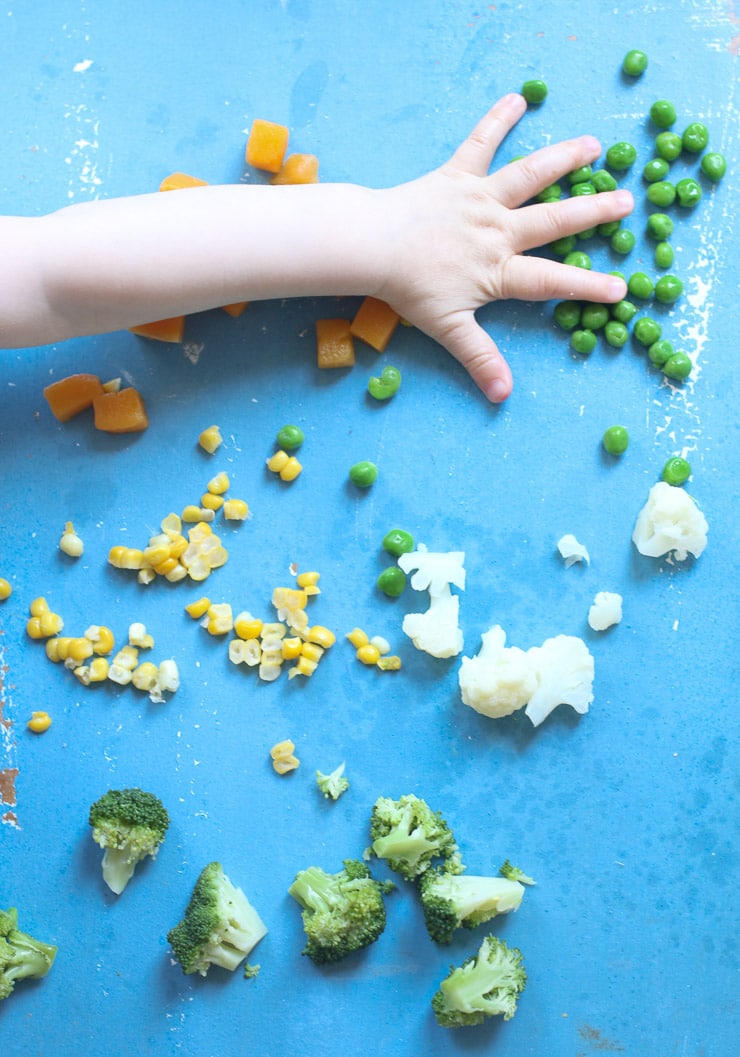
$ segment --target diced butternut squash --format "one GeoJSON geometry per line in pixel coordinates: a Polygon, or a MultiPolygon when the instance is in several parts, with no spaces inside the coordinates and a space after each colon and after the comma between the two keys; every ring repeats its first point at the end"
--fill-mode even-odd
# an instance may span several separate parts
{"type": "Polygon", "coordinates": [[[351,323],[351,331],[354,337],[360,338],[378,352],[384,352],[401,317],[385,301],[369,296],[364,299],[351,323]]]}
{"type": "Polygon", "coordinates": [[[43,392],[53,414],[58,420],[63,422],[68,420],[92,405],[95,398],[103,392],[103,387],[98,377],[88,373],[78,373],[64,378],[47,386],[43,392]]]}
{"type": "Polygon", "coordinates": [[[246,147],[246,160],[248,165],[273,173],[278,173],[282,166],[288,143],[289,131],[285,126],[261,119],[255,119],[252,124],[246,147]]]}
{"type": "Polygon", "coordinates": [[[233,317],[238,318],[250,303],[247,301],[243,301],[222,306],[223,310],[233,317]]]}
{"type": "Polygon", "coordinates": [[[207,186],[207,182],[197,177],[180,172],[174,172],[165,178],[161,183],[159,189],[161,191],[167,191],[199,186],[207,186]]]}
{"type": "Polygon", "coordinates": [[[290,184],[307,184],[319,182],[319,159],[313,154],[294,153],[288,156],[278,172],[269,180],[272,185],[290,184]]]}
{"type": "Polygon", "coordinates": [[[118,434],[143,431],[148,427],[149,421],[141,395],[135,387],[128,387],[115,392],[105,392],[96,397],[93,403],[95,428],[104,432],[118,434]]]}
{"type": "Polygon", "coordinates": [[[316,320],[317,356],[318,368],[335,368],[352,366],[355,361],[354,343],[350,329],[350,323],[347,319],[331,318],[316,320]]]}
{"type": "Polygon", "coordinates": [[[155,340],[173,343],[180,343],[184,340],[185,316],[177,316],[135,326],[128,328],[132,333],[155,340]]]}

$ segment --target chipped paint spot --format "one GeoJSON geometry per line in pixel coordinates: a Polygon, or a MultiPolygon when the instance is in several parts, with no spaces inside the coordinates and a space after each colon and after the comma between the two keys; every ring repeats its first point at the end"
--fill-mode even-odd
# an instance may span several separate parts
{"type": "MultiPolygon", "coordinates": [[[[7,694],[7,678],[8,666],[5,660],[5,646],[0,641],[0,805],[12,808],[17,805],[16,780],[19,772],[16,763],[16,745],[13,733],[13,723],[9,713],[10,700],[7,694]]],[[[0,817],[2,823],[18,828],[18,819],[15,811],[5,811],[0,817]]]]}

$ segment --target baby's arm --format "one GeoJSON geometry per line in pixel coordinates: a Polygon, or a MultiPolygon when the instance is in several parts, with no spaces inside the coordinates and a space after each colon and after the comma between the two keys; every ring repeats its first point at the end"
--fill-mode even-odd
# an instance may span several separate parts
{"type": "Polygon", "coordinates": [[[373,294],[386,300],[408,320],[449,349],[492,401],[504,400],[511,390],[511,373],[492,340],[476,323],[474,311],[492,300],[569,298],[609,302],[623,298],[626,284],[614,277],[524,255],[523,251],[629,213],[633,198],[621,191],[517,208],[556,178],[599,157],[599,143],[589,136],[548,147],[487,176],[494,152],[527,108],[522,96],[508,95],[491,109],[447,164],[418,180],[382,191],[345,184],[270,187],[242,185],[204,187],[78,204],[42,218],[3,218],[0,222],[0,347],[48,343],[79,335],[103,332],[244,300],[301,296],[373,294]]]}

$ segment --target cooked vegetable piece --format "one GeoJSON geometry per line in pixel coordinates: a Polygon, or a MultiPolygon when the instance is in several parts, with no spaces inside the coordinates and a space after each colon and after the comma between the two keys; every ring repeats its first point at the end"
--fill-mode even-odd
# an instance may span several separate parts
{"type": "Polygon", "coordinates": [[[521,89],[521,93],[524,97],[528,104],[537,105],[543,102],[549,92],[546,83],[540,79],[531,79],[524,82],[521,89]]]}
{"type": "Polygon", "coordinates": [[[355,353],[351,325],[348,320],[339,318],[328,318],[316,320],[317,358],[318,367],[323,369],[347,367],[354,365],[355,361],[355,353]]]}
{"type": "Polygon", "coordinates": [[[234,318],[238,318],[248,306],[250,302],[246,301],[241,301],[221,306],[225,312],[234,318]]]}
{"type": "Polygon", "coordinates": [[[92,839],[104,849],[102,865],[103,878],[110,889],[116,894],[120,894],[125,888],[134,873],[137,864],[147,857],[155,858],[164,839],[171,820],[159,797],[136,787],[109,790],[90,806],[89,813],[89,824],[92,828],[92,839]]]}
{"type": "Polygon", "coordinates": [[[281,169],[288,144],[289,134],[288,127],[262,119],[255,119],[252,124],[246,147],[246,160],[247,164],[256,168],[277,174],[281,169]]]}
{"type": "Polygon", "coordinates": [[[484,938],[477,953],[457,967],[453,966],[432,999],[432,1008],[439,1026],[454,1028],[481,1024],[490,1017],[501,1015],[505,1021],[514,1017],[519,996],[526,986],[526,975],[520,949],[506,946],[504,941],[490,935],[484,938]]]}
{"type": "Polygon", "coordinates": [[[284,161],[279,171],[269,180],[272,185],[289,185],[317,183],[319,179],[319,160],[315,155],[307,153],[296,153],[288,156],[284,161]]]}
{"type": "Polygon", "coordinates": [[[672,485],[664,481],[660,481],[652,486],[646,502],[638,516],[631,539],[641,554],[657,558],[672,553],[676,561],[685,561],[689,553],[698,558],[703,552],[707,544],[708,522],[692,498],[683,488],[672,485]]]}
{"type": "Polygon", "coordinates": [[[609,454],[616,455],[621,455],[626,451],[629,443],[629,437],[628,432],[624,426],[619,425],[615,425],[608,428],[603,435],[602,442],[605,449],[609,454]]]}
{"type": "Polygon", "coordinates": [[[670,485],[677,486],[682,485],[691,475],[691,467],[688,461],[682,457],[676,456],[667,460],[662,470],[661,479],[670,485]]]}
{"type": "Polygon", "coordinates": [[[521,904],[525,887],[517,880],[510,880],[502,876],[480,876],[452,873],[441,867],[435,867],[423,873],[419,882],[419,893],[426,927],[431,939],[440,944],[451,944],[455,932],[461,928],[471,929],[489,921],[496,916],[516,911],[521,904]]]}
{"type": "Polygon", "coordinates": [[[44,388],[43,393],[55,418],[62,422],[67,421],[88,407],[92,406],[95,397],[103,393],[103,387],[98,376],[87,373],[80,373],[68,376],[44,388]]]}
{"type": "Polygon", "coordinates": [[[93,402],[95,427],[100,431],[116,434],[144,431],[148,426],[149,422],[142,397],[137,389],[131,386],[116,392],[104,392],[98,395],[93,402]]]}
{"type": "Polygon", "coordinates": [[[378,475],[378,469],[376,465],[370,461],[366,460],[357,463],[352,466],[349,471],[349,478],[354,485],[361,488],[368,488],[374,483],[378,475]]]}
{"type": "Polygon", "coordinates": [[[353,336],[362,340],[379,352],[384,352],[400,319],[399,314],[384,301],[368,295],[361,303],[351,323],[351,332],[353,336]]]}
{"type": "Polygon", "coordinates": [[[644,51],[637,49],[631,49],[624,57],[622,65],[622,71],[628,76],[637,78],[643,74],[648,65],[648,56],[644,51]]]}
{"type": "Polygon", "coordinates": [[[38,940],[18,928],[18,917],[16,908],[0,911],[0,1001],[6,999],[11,995],[18,980],[27,979],[39,979],[45,976],[53,965],[57,952],[57,947],[38,940]]]}
{"type": "Polygon", "coordinates": [[[185,317],[181,315],[130,327],[129,330],[136,335],[168,343],[182,343],[184,337],[185,317]]]}
{"type": "Polygon", "coordinates": [[[201,179],[197,177],[177,171],[172,173],[163,179],[159,187],[161,192],[200,186],[207,186],[207,181],[201,179]]]}

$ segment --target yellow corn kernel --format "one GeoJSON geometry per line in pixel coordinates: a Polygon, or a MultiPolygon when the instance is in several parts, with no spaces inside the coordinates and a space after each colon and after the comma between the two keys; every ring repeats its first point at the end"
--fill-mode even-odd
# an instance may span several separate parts
{"type": "Polygon", "coordinates": [[[44,637],[41,632],[40,617],[36,616],[34,617],[30,617],[26,624],[26,634],[32,639],[38,640],[44,637]]]}
{"type": "Polygon", "coordinates": [[[109,666],[107,678],[111,681],[121,686],[128,685],[132,680],[132,670],[122,666],[114,662],[109,666]]]}
{"type": "Polygon", "coordinates": [[[275,744],[270,751],[273,767],[278,774],[285,774],[295,769],[299,766],[299,760],[294,756],[295,747],[294,743],[288,739],[275,744]]]}
{"type": "Polygon", "coordinates": [[[93,655],[93,645],[91,641],[85,637],[73,637],[70,638],[65,661],[75,664],[79,664],[88,659],[93,655]]]}
{"type": "Polygon", "coordinates": [[[208,610],[206,622],[206,629],[210,635],[219,635],[229,633],[233,628],[233,618],[231,606],[227,603],[217,603],[211,605],[208,610]]]}
{"type": "Polygon", "coordinates": [[[318,665],[316,661],[308,658],[304,656],[300,656],[297,660],[295,665],[289,670],[288,675],[289,679],[295,678],[296,676],[301,675],[308,677],[312,676],[318,665]]]}
{"type": "Polygon", "coordinates": [[[329,648],[335,643],[336,637],[334,633],[326,627],[321,625],[314,625],[307,631],[306,636],[309,642],[315,643],[324,648],[329,648]]]}
{"type": "Polygon", "coordinates": [[[255,639],[244,640],[240,638],[232,640],[229,644],[229,658],[232,663],[237,664],[244,663],[252,668],[260,663],[261,653],[259,642],[255,639]]]}
{"type": "Polygon", "coordinates": [[[305,591],[307,595],[315,595],[320,593],[318,582],[320,578],[320,574],[314,570],[297,575],[296,580],[297,586],[305,591]]]}
{"type": "Polygon", "coordinates": [[[243,499],[226,499],[222,507],[223,517],[227,520],[246,520],[250,511],[248,505],[243,499]]]}
{"type": "Polygon", "coordinates": [[[380,657],[376,663],[378,668],[384,671],[389,670],[401,670],[401,658],[396,655],[385,655],[380,657]]]}
{"type": "Polygon", "coordinates": [[[378,650],[381,656],[383,656],[390,653],[390,645],[384,637],[378,635],[372,637],[370,640],[371,645],[374,645],[378,650]]]}
{"type": "Polygon", "coordinates": [[[272,604],[278,611],[279,615],[284,615],[304,609],[307,603],[307,596],[305,591],[301,590],[284,587],[278,587],[273,590],[272,597],[272,604]]]}
{"type": "Polygon", "coordinates": [[[92,643],[93,649],[93,653],[101,655],[110,653],[114,647],[115,643],[114,636],[110,628],[105,626],[91,625],[84,633],[86,638],[92,643]]]}
{"type": "Polygon", "coordinates": [[[184,579],[188,576],[188,571],[184,566],[177,562],[176,565],[168,572],[164,575],[168,582],[178,582],[184,579]]]}
{"type": "Polygon", "coordinates": [[[206,492],[201,497],[201,507],[204,509],[211,510],[215,512],[222,508],[224,503],[224,499],[222,495],[206,492]]]}
{"type": "Polygon", "coordinates": [[[189,543],[188,539],[183,534],[177,534],[172,536],[169,546],[169,556],[174,558],[179,559],[188,547],[189,543]]]}
{"type": "Polygon", "coordinates": [[[203,548],[202,556],[206,561],[210,569],[218,568],[224,565],[228,559],[228,551],[220,544],[214,547],[207,547],[203,548]]]}
{"type": "Polygon", "coordinates": [[[208,492],[214,495],[222,495],[226,493],[230,486],[230,480],[227,472],[221,471],[212,478],[207,485],[208,492]]]}
{"type": "Polygon", "coordinates": [[[299,637],[283,638],[281,647],[282,657],[287,660],[294,659],[300,656],[303,644],[299,637]]]}
{"type": "Polygon", "coordinates": [[[360,628],[356,627],[349,633],[345,636],[356,649],[368,644],[369,639],[366,633],[360,628]]]}
{"type": "Polygon", "coordinates": [[[29,611],[31,616],[38,617],[44,613],[49,611],[49,606],[45,598],[39,596],[30,603],[29,611]]]}
{"type": "Polygon", "coordinates": [[[178,559],[169,555],[166,559],[153,566],[153,571],[158,575],[168,577],[179,565],[178,559]]]}
{"type": "Polygon", "coordinates": [[[30,719],[27,724],[28,729],[35,733],[39,734],[48,730],[52,722],[51,718],[47,712],[43,711],[33,711],[30,719]]]}
{"type": "Polygon", "coordinates": [[[56,637],[48,639],[45,649],[48,659],[56,663],[57,662],[65,661],[68,655],[70,637],[56,637]]]}
{"type": "Polygon", "coordinates": [[[362,663],[369,666],[376,665],[380,657],[380,653],[377,647],[369,643],[361,646],[356,650],[356,658],[362,663]]]}
{"type": "Polygon", "coordinates": [[[80,665],[74,669],[74,673],[80,682],[87,685],[104,682],[108,678],[109,668],[109,663],[105,657],[99,656],[93,658],[89,665],[80,665]]]}
{"type": "Polygon", "coordinates": [[[159,697],[151,700],[160,699],[163,691],[174,693],[180,688],[180,677],[178,667],[174,659],[168,659],[161,662],[158,667],[157,686],[159,697]]]}
{"type": "Polygon", "coordinates": [[[58,634],[62,629],[64,625],[62,617],[58,614],[48,611],[39,615],[39,624],[42,637],[47,637],[58,634]]]}
{"type": "Polygon", "coordinates": [[[213,530],[211,526],[208,522],[202,521],[195,524],[192,528],[187,531],[188,539],[190,543],[197,543],[202,542],[204,538],[213,534],[213,530]]]}
{"type": "Polygon", "coordinates": [[[325,651],[322,647],[314,643],[308,642],[304,642],[301,649],[301,656],[307,659],[318,663],[325,651]]]}
{"type": "Polygon", "coordinates": [[[200,433],[198,440],[199,445],[209,454],[213,454],[223,442],[223,438],[217,425],[212,425],[200,433]]]}
{"type": "Polygon", "coordinates": [[[82,539],[76,534],[72,521],[67,521],[59,543],[59,547],[61,551],[71,557],[80,557],[84,551],[84,545],[82,539]]]}
{"type": "Polygon", "coordinates": [[[156,578],[156,574],[153,569],[146,567],[148,568],[142,568],[138,571],[137,580],[140,584],[147,585],[153,582],[156,578]]]}
{"type": "Polygon", "coordinates": [[[239,638],[244,640],[255,639],[259,637],[262,631],[263,626],[263,622],[258,618],[253,617],[248,611],[241,611],[234,620],[234,631],[239,638]]]}
{"type": "Polygon", "coordinates": [[[148,546],[143,550],[143,564],[154,568],[162,562],[169,558],[169,543],[165,544],[161,543],[148,546]]]}
{"type": "Polygon", "coordinates": [[[130,646],[148,649],[153,647],[154,643],[153,637],[147,633],[145,625],[140,622],[135,622],[130,624],[128,634],[128,642],[130,646]]]}
{"type": "Polygon", "coordinates": [[[172,539],[181,535],[182,526],[180,517],[176,513],[172,512],[162,520],[160,527],[163,533],[172,539]]]}
{"type": "Polygon", "coordinates": [[[206,523],[212,521],[215,516],[215,512],[193,504],[189,504],[184,509],[181,516],[183,522],[191,524],[200,523],[206,523]]]}
{"type": "Polygon", "coordinates": [[[260,661],[258,673],[260,680],[269,682],[274,681],[281,675],[282,665],[281,661],[267,660],[263,656],[260,661]]]}
{"type": "Polygon", "coordinates": [[[192,561],[188,561],[186,566],[188,575],[194,582],[202,582],[210,576],[211,570],[209,565],[205,558],[199,555],[194,557],[192,561]]]}
{"type": "Polygon", "coordinates": [[[123,545],[116,545],[110,549],[108,556],[108,562],[115,567],[120,569],[136,571],[142,568],[143,560],[143,551],[136,548],[130,548],[123,545]]]}
{"type": "Polygon", "coordinates": [[[145,661],[140,664],[133,670],[131,679],[132,685],[138,689],[146,692],[150,692],[158,686],[158,669],[157,665],[150,661],[145,661]]]}
{"type": "Polygon", "coordinates": [[[290,457],[284,450],[280,449],[271,456],[266,462],[268,469],[279,474],[287,464],[289,461],[290,457]]]}
{"type": "Polygon", "coordinates": [[[202,597],[191,603],[185,606],[185,611],[194,619],[198,619],[206,614],[211,605],[210,599],[203,595],[202,597]]]}
{"type": "Polygon", "coordinates": [[[295,456],[291,456],[279,472],[279,475],[282,480],[288,482],[295,480],[299,476],[303,469],[302,465],[295,456]]]}
{"type": "Polygon", "coordinates": [[[12,593],[12,587],[8,580],[0,576],[0,602],[8,599],[12,593]]]}
{"type": "Polygon", "coordinates": [[[124,645],[117,653],[113,659],[113,665],[131,671],[138,665],[138,650],[135,646],[129,645],[124,645]]]}

